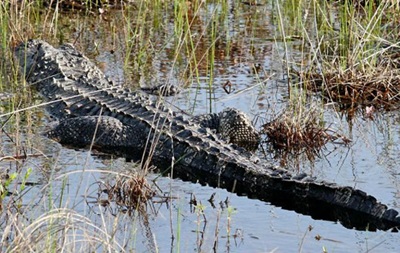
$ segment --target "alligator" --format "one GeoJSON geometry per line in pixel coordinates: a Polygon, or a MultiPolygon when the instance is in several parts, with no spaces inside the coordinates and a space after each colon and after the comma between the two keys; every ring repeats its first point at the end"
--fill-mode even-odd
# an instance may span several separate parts
{"type": "Polygon", "coordinates": [[[226,189],[237,194],[259,199],[315,218],[339,222],[346,227],[372,231],[378,229],[396,231],[400,224],[399,213],[376,200],[376,198],[360,190],[319,180],[304,173],[295,174],[262,159],[239,145],[243,141],[257,142],[259,137],[246,116],[238,110],[226,109],[220,113],[197,116],[190,118],[170,109],[161,95],[155,99],[146,93],[139,91],[131,91],[112,82],[85,56],[69,43],[56,48],[41,40],[29,40],[18,45],[14,50],[15,58],[27,82],[39,91],[47,102],[47,109],[51,116],[57,119],[45,135],[65,145],[76,147],[88,146],[139,161],[142,166],[154,165],[162,174],[226,189]],[[236,144],[228,143],[232,139],[236,144]],[[238,139],[234,136],[245,136],[238,139]]]}

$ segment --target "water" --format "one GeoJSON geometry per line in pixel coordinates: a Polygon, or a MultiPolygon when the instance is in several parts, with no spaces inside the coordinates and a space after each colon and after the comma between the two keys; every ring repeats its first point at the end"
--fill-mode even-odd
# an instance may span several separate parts
{"type": "MultiPolygon", "coordinates": [[[[42,152],[51,158],[37,157],[28,158],[22,162],[2,161],[1,167],[24,172],[28,167],[34,170],[28,179],[36,184],[28,188],[22,198],[22,206],[32,209],[29,213],[30,218],[40,217],[50,208],[64,208],[75,211],[103,230],[99,231],[86,223],[70,222],[71,227],[76,228],[76,235],[87,239],[89,235],[105,239],[107,234],[113,234],[112,243],[113,247],[145,252],[212,252],[323,252],[379,252],[399,252],[398,234],[383,231],[369,232],[348,229],[338,223],[319,220],[274,206],[267,202],[241,197],[223,190],[197,184],[164,178],[152,173],[147,176],[149,182],[157,178],[158,195],[145,213],[129,215],[113,203],[106,208],[98,205],[99,187],[106,182],[114,182],[110,172],[137,172],[137,166],[122,159],[102,159],[87,151],[68,149],[41,137],[40,132],[49,120],[39,115],[31,132],[24,132],[20,138],[31,147],[30,153],[42,152]],[[203,210],[194,210],[189,203],[193,195],[201,205],[203,210]],[[215,193],[214,207],[207,200],[215,193]]],[[[227,107],[235,107],[245,112],[252,118],[258,119],[257,127],[276,116],[287,103],[288,92],[283,61],[284,43],[275,38],[278,27],[273,6],[269,4],[252,7],[228,0],[226,14],[218,3],[207,3],[195,18],[193,13],[189,12],[195,46],[198,77],[187,69],[188,64],[193,62],[193,54],[186,54],[184,50],[175,58],[177,48],[182,46],[174,33],[175,25],[172,8],[166,7],[162,21],[149,14],[140,28],[144,30],[137,40],[128,65],[124,66],[127,43],[114,38],[121,38],[125,28],[121,28],[122,13],[117,10],[109,14],[107,22],[99,17],[84,18],[80,15],[67,16],[60,20],[59,27],[73,38],[79,37],[76,44],[113,79],[130,87],[168,82],[184,87],[181,93],[169,100],[174,107],[195,114],[220,111],[227,107]],[[210,15],[221,15],[219,23],[213,78],[210,78],[209,63],[211,40],[207,32],[210,27],[210,15]],[[228,81],[232,83],[232,92],[228,94],[222,87],[228,81]],[[83,30],[70,28],[89,27],[83,30]],[[191,74],[196,77],[192,79],[186,77],[191,74]]],[[[397,112],[378,114],[374,121],[358,116],[350,122],[330,105],[324,105],[324,118],[332,127],[352,140],[350,146],[328,144],[321,157],[312,162],[300,158],[299,165],[292,161],[287,162],[292,170],[299,169],[324,180],[364,190],[392,208],[400,210],[398,159],[399,150],[400,118],[397,112]]],[[[15,154],[14,145],[7,136],[2,135],[3,143],[2,154],[15,154]]],[[[289,45],[295,58],[302,54],[296,50],[299,41],[292,41],[289,45]]],[[[133,16],[138,15],[138,8],[132,8],[128,13],[133,16]]],[[[266,158],[275,163],[280,163],[279,159],[270,155],[266,158]]],[[[27,233],[38,233],[40,229],[31,231],[27,227],[27,233]]],[[[130,23],[135,24],[142,20],[134,18],[130,23]]],[[[78,248],[86,244],[75,242],[78,248]]],[[[95,248],[100,251],[109,249],[95,248]]]]}

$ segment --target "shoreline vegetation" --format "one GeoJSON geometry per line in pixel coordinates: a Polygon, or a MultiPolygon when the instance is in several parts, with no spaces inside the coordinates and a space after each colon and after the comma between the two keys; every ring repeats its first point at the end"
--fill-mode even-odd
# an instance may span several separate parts
{"type": "MultiPolygon", "coordinates": [[[[324,152],[330,144],[336,147],[353,145],[352,137],[345,134],[344,127],[328,121],[333,113],[337,119],[345,117],[348,125],[359,119],[376,122],[388,113],[399,110],[400,7],[397,1],[307,1],[293,0],[271,1],[207,1],[157,0],[153,1],[87,0],[5,0],[0,3],[0,74],[0,110],[2,147],[0,151],[0,211],[1,251],[8,252],[45,251],[123,251],[136,250],[136,243],[127,241],[129,236],[135,237],[138,227],[143,228],[147,240],[146,249],[155,252],[161,251],[151,234],[150,219],[160,205],[177,206],[174,194],[165,194],[157,185],[157,179],[151,180],[134,165],[111,159],[103,169],[92,169],[93,161],[86,153],[77,159],[84,160],[84,166],[68,171],[62,165],[68,164],[60,154],[49,155],[56,145],[39,137],[48,119],[38,97],[23,79],[13,61],[13,48],[20,42],[32,38],[41,38],[53,44],[73,43],[117,82],[133,89],[142,86],[169,83],[177,85],[188,91],[187,113],[215,111],[216,90],[224,92],[228,98],[241,95],[248,90],[257,90],[255,100],[266,95],[269,81],[273,76],[281,85],[283,105],[267,104],[268,110],[249,109],[258,119],[256,123],[266,138],[260,149],[283,165],[299,171],[305,159],[311,163],[324,156],[324,152]],[[238,91],[235,77],[242,74],[256,79],[258,84],[238,91]],[[99,211],[94,220],[72,207],[99,211]],[[270,68],[264,62],[276,53],[281,61],[270,68]],[[229,73],[231,77],[217,85],[218,77],[229,73]],[[134,224],[126,230],[120,224],[128,221],[134,224]],[[79,190],[86,187],[88,194],[82,197],[79,190]],[[334,113],[327,111],[327,105],[334,105],[334,113]],[[87,186],[88,178],[95,182],[87,186]],[[121,214],[129,214],[130,220],[121,214]],[[72,181],[72,176],[81,180],[72,181]]],[[[206,200],[192,196],[190,204],[196,217],[196,241],[191,243],[200,252],[210,241],[215,252],[225,247],[228,252],[232,242],[243,240],[243,231],[233,228],[235,208],[229,205],[229,199],[221,200],[216,209],[206,210],[206,200]],[[214,224],[215,230],[211,232],[206,230],[206,225],[214,224]]],[[[178,209],[169,208],[170,214],[163,214],[170,222],[171,251],[180,252],[185,242],[181,241],[183,203],[178,209]]],[[[299,253],[307,245],[306,235],[310,234],[312,227],[305,234],[299,245],[299,253]]],[[[211,195],[207,202],[213,205],[218,202],[211,195]]]]}

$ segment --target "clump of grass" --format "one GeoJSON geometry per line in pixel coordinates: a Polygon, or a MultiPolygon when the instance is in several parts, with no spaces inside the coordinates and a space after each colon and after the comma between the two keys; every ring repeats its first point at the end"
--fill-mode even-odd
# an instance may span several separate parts
{"type": "Polygon", "coordinates": [[[149,200],[153,198],[156,192],[152,188],[146,179],[143,175],[136,174],[132,176],[119,175],[113,185],[109,184],[104,184],[105,188],[99,189],[108,195],[108,199],[107,204],[111,201],[116,203],[116,205],[125,209],[131,212],[135,210],[141,210],[145,207],[149,200]]]}
{"type": "Polygon", "coordinates": [[[59,208],[47,212],[33,220],[27,225],[20,224],[22,219],[18,218],[18,214],[12,214],[10,227],[18,227],[16,233],[7,236],[12,236],[13,240],[7,245],[6,252],[26,252],[30,251],[37,252],[93,252],[97,250],[101,250],[111,252],[119,251],[123,250],[123,246],[117,242],[115,238],[104,229],[95,225],[86,217],[70,209],[64,208],[59,208]]]}
{"type": "Polygon", "coordinates": [[[123,1],[117,0],[68,0],[58,1],[50,0],[46,0],[42,2],[45,7],[49,6],[53,8],[59,8],[64,11],[83,11],[87,12],[106,7],[111,6],[116,6],[118,7],[126,2],[127,1],[121,0],[123,1]]]}
{"type": "MultiPolygon", "coordinates": [[[[322,23],[333,29],[327,29],[318,34],[316,40],[310,38],[307,44],[310,48],[310,62],[307,62],[306,71],[303,64],[302,71],[293,71],[299,77],[301,85],[307,89],[320,94],[329,102],[335,102],[340,109],[344,109],[350,114],[360,108],[367,110],[369,108],[389,110],[398,109],[400,102],[399,92],[400,88],[399,69],[399,47],[397,43],[392,43],[388,41],[398,41],[398,36],[395,32],[398,26],[396,21],[387,21],[395,18],[391,10],[393,6],[387,2],[383,2],[378,5],[370,1],[368,6],[358,9],[353,4],[343,3],[337,7],[337,18],[324,18],[322,23]],[[383,24],[387,29],[382,29],[383,24]]],[[[306,38],[313,37],[306,32],[306,38]]],[[[320,9],[322,13],[328,11],[320,9]]]]}
{"type": "Polygon", "coordinates": [[[373,106],[377,109],[393,110],[399,108],[400,104],[400,73],[399,69],[395,69],[382,65],[367,71],[362,69],[350,68],[343,70],[338,68],[334,69],[326,70],[323,73],[309,72],[298,73],[302,80],[305,80],[306,87],[312,91],[321,93],[327,100],[339,103],[342,108],[356,108],[360,106],[364,107],[373,106]]]}
{"type": "Polygon", "coordinates": [[[333,129],[325,125],[323,118],[323,112],[321,108],[314,104],[307,106],[302,102],[289,105],[286,109],[271,121],[263,125],[263,131],[267,137],[266,142],[272,145],[275,150],[284,152],[295,155],[306,153],[309,158],[310,159],[316,155],[320,154],[321,149],[329,142],[337,141],[346,144],[351,141],[344,136],[339,134],[333,129]]]}

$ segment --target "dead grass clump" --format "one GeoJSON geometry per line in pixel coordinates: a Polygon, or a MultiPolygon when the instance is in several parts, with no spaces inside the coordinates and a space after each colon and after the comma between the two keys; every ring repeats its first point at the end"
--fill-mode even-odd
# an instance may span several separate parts
{"type": "Polygon", "coordinates": [[[320,93],[327,101],[338,103],[341,108],[352,109],[372,107],[378,110],[392,110],[400,108],[400,51],[397,45],[387,46],[379,51],[375,52],[368,62],[368,58],[350,65],[344,68],[337,58],[334,62],[325,62],[319,69],[312,67],[311,70],[296,73],[306,88],[311,91],[320,93]]]}
{"type": "Polygon", "coordinates": [[[109,234],[107,229],[100,227],[95,224],[88,218],[71,209],[65,208],[53,209],[34,219],[29,219],[23,214],[16,213],[11,215],[8,227],[5,230],[8,235],[3,235],[3,239],[8,238],[12,238],[9,243],[2,245],[5,252],[95,252],[99,251],[116,252],[120,252],[124,251],[123,245],[119,243],[113,234],[109,234]],[[23,224],[24,220],[29,220],[30,224],[23,224]]]}
{"type": "Polygon", "coordinates": [[[267,136],[266,142],[271,144],[274,149],[279,151],[283,151],[291,154],[298,155],[305,152],[309,158],[319,154],[326,143],[341,140],[337,143],[347,144],[351,141],[334,130],[324,125],[322,110],[315,105],[311,105],[307,107],[303,105],[289,105],[283,112],[270,122],[263,125],[263,131],[267,136]]]}
{"type": "MultiPolygon", "coordinates": [[[[108,197],[107,203],[115,202],[117,206],[122,207],[130,212],[136,210],[141,209],[146,206],[149,200],[155,196],[155,191],[151,187],[144,176],[140,175],[135,175],[130,177],[124,176],[118,176],[114,185],[108,184],[104,184],[106,188],[100,189],[102,193],[107,193],[108,197]]],[[[104,201],[101,202],[104,203],[104,201]]]]}
{"type": "Polygon", "coordinates": [[[360,106],[373,106],[378,109],[391,110],[399,108],[400,104],[400,71],[396,69],[391,70],[387,69],[376,68],[375,70],[369,71],[354,69],[349,69],[342,71],[327,71],[321,74],[313,73],[298,73],[305,84],[306,82],[307,88],[315,92],[320,92],[327,100],[335,102],[345,108],[356,108],[360,106]]]}

